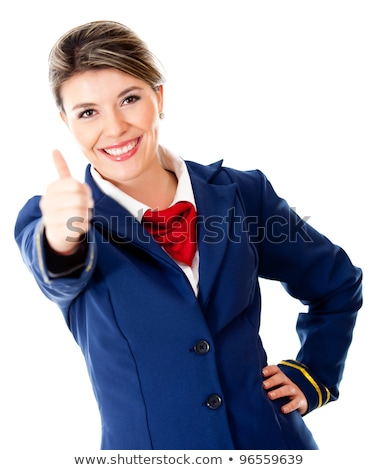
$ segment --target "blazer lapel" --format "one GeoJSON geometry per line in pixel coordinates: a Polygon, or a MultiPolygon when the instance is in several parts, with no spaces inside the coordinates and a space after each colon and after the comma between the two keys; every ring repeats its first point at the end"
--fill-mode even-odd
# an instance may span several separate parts
{"type": "Polygon", "coordinates": [[[199,293],[198,298],[204,312],[207,306],[208,301],[212,293],[212,288],[217,280],[218,274],[222,268],[222,264],[226,249],[231,240],[233,223],[233,209],[235,205],[236,192],[236,188],[235,184],[214,185],[192,171],[190,166],[189,169],[198,212],[198,244],[200,260],[199,273],[199,293]]]}

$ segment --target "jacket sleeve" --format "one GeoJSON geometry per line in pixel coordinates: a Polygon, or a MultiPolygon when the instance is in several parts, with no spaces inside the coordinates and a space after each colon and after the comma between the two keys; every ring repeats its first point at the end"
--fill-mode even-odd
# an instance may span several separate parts
{"type": "Polygon", "coordinates": [[[308,412],[338,398],[338,389],[342,376],[347,353],[352,339],[357,313],[362,304],[361,280],[362,276],[361,270],[353,265],[345,252],[303,220],[290,208],[286,201],[277,196],[271,185],[263,174],[258,171],[250,172],[235,172],[232,177],[239,187],[240,195],[246,210],[250,240],[257,248],[259,259],[259,277],[280,281],[289,294],[300,301],[307,309],[298,315],[297,330],[300,339],[301,347],[295,359],[282,361],[279,366],[304,392],[308,401],[308,412]]]}
{"type": "Polygon", "coordinates": [[[66,266],[62,265],[58,267],[59,274],[50,270],[48,260],[51,266],[51,253],[47,250],[44,235],[44,227],[42,221],[42,216],[39,207],[40,196],[35,196],[29,200],[21,210],[18,215],[15,226],[15,239],[19,247],[23,260],[33,275],[38,285],[47,298],[58,304],[62,310],[67,310],[72,301],[86,286],[91,276],[96,260],[96,248],[91,230],[87,235],[87,238],[81,242],[86,243],[87,247],[82,260],[73,258],[71,261],[74,263],[71,267],[66,259],[66,266]]]}

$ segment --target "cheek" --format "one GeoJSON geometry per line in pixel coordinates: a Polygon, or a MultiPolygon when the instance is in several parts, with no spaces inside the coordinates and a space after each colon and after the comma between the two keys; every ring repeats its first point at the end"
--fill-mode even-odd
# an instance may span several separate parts
{"type": "Polygon", "coordinates": [[[152,103],[149,107],[144,109],[143,112],[140,112],[137,119],[135,121],[135,126],[146,131],[146,132],[150,132],[155,134],[159,126],[159,115],[157,106],[152,103]]]}
{"type": "Polygon", "coordinates": [[[158,116],[154,113],[153,113],[146,119],[145,124],[145,129],[154,137],[158,134],[160,121],[158,116]]]}
{"type": "Polygon", "coordinates": [[[71,128],[72,134],[76,142],[82,150],[89,150],[93,148],[97,141],[98,134],[93,126],[86,126],[76,125],[71,128]]]}

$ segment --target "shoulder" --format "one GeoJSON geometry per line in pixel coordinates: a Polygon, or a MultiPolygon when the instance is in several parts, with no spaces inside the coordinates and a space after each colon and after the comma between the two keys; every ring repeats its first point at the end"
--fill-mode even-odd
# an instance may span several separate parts
{"type": "Polygon", "coordinates": [[[40,202],[41,196],[37,195],[39,196],[34,196],[28,200],[24,206],[20,210],[17,217],[15,227],[15,236],[25,227],[34,221],[41,218],[40,202]]]}
{"type": "Polygon", "coordinates": [[[266,182],[267,180],[266,176],[259,169],[247,170],[240,170],[222,165],[224,161],[220,160],[213,163],[206,165],[190,161],[185,161],[191,176],[195,176],[200,177],[209,183],[216,184],[225,184],[250,185],[256,185],[260,186],[266,182]]]}
{"type": "Polygon", "coordinates": [[[251,210],[257,210],[257,206],[268,203],[274,199],[278,199],[278,196],[264,173],[258,169],[248,170],[241,170],[229,167],[223,165],[223,161],[221,160],[209,165],[204,165],[190,161],[186,161],[189,172],[192,179],[201,180],[203,184],[209,184],[219,186],[234,186],[238,196],[251,210]]]}
{"type": "Polygon", "coordinates": [[[268,217],[281,211],[288,211],[288,204],[276,192],[268,179],[264,173],[258,169],[248,170],[241,170],[224,166],[222,160],[209,165],[203,165],[191,162],[186,162],[193,182],[199,181],[203,184],[215,186],[233,187],[239,200],[244,208],[245,213],[250,214],[260,214],[268,217]]]}

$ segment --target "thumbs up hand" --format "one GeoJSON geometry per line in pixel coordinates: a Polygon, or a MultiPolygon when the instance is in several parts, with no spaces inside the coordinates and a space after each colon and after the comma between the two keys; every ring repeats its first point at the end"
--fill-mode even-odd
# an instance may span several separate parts
{"type": "Polygon", "coordinates": [[[90,224],[91,210],[94,204],[89,186],[74,179],[63,156],[58,150],[53,150],[53,157],[54,162],[58,175],[58,179],[48,185],[45,195],[41,198],[40,207],[42,214],[46,237],[50,247],[55,251],[62,254],[71,254],[76,250],[80,237],[89,230],[90,224]]]}

